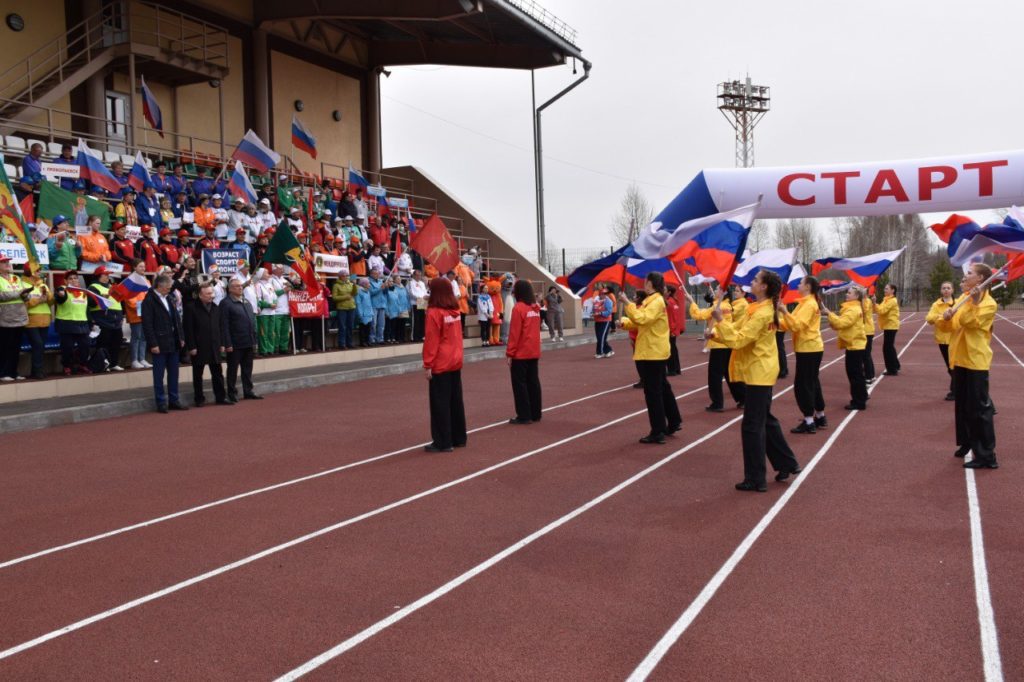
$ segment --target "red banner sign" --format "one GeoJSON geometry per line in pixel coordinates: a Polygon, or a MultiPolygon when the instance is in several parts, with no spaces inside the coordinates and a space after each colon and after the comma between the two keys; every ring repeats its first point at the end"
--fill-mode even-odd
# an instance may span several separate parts
{"type": "Polygon", "coordinates": [[[320,292],[314,295],[310,295],[308,291],[302,290],[297,291],[293,290],[288,292],[289,308],[291,317],[298,318],[320,318],[329,316],[329,310],[326,298],[324,294],[324,290],[321,288],[320,292]]]}

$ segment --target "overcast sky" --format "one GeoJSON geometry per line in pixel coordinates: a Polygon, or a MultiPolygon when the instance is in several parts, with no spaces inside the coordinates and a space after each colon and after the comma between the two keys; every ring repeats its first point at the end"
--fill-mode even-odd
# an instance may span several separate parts
{"type": "MultiPolygon", "coordinates": [[[[594,66],[590,79],[544,112],[544,135],[547,238],[563,247],[610,245],[608,229],[627,183],[634,179],[658,212],[701,168],[734,166],[734,135],[715,102],[717,83],[750,74],[755,84],[771,86],[772,108],[755,132],[756,163],[760,166],[914,158],[1019,148],[1024,96],[1018,27],[1024,22],[1024,3],[1019,0],[866,0],[844,3],[807,0],[708,2],[576,0],[541,0],[543,6],[579,31],[578,45],[594,66]]],[[[424,169],[523,251],[535,253],[536,235],[529,72],[434,66],[396,68],[382,83],[384,165],[415,165],[424,169]]],[[[570,65],[537,71],[537,101],[541,103],[574,80],[570,65]]],[[[974,214],[981,223],[994,219],[993,213],[974,214]]]]}

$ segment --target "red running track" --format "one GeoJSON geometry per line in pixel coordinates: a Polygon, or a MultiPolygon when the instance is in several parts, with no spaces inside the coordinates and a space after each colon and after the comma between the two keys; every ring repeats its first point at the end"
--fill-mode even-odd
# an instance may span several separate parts
{"type": "MultiPolygon", "coordinates": [[[[371,624],[660,459],[671,450],[633,446],[646,421],[641,415],[468,482],[107,619],[0,661],[0,674],[16,677],[273,677],[371,624]]],[[[743,496],[730,489],[738,474],[738,428],[734,425],[587,513],[320,669],[320,677],[356,674],[383,676],[626,676],[778,495],[743,496]]],[[[481,434],[459,458],[431,459],[413,453],[157,526],[2,570],[0,584],[19,590],[7,604],[21,621],[43,611],[30,628],[16,634],[3,627],[4,647],[133,597],[272,542],[406,493],[493,463],[640,408],[639,395],[627,390],[602,399],[600,407],[584,402],[527,429],[496,428],[481,434]],[[39,592],[71,583],[60,598],[41,605],[39,592]]],[[[547,355],[545,373],[566,361],[574,379],[597,368],[630,382],[633,370],[622,358],[598,362],[570,350],[547,355]]],[[[677,447],[735,417],[702,413],[704,394],[702,390],[682,401],[686,426],[677,447]]],[[[847,398],[841,363],[825,371],[826,397],[836,406],[847,398]]],[[[821,435],[792,440],[802,462],[810,458],[821,435]]],[[[674,382],[677,392],[696,389],[704,371],[695,369],[674,382]]],[[[812,476],[776,523],[782,523],[808,491],[819,491],[812,476]]],[[[776,411],[789,424],[795,411],[789,393],[780,399],[776,411]]],[[[883,381],[869,411],[851,423],[868,422],[888,386],[883,381]]],[[[825,473],[850,434],[845,433],[820,467],[825,473]]],[[[505,380],[501,363],[492,364],[491,384],[505,380]]],[[[693,343],[684,346],[686,357],[700,362],[693,343]]],[[[215,483],[236,492],[241,487],[235,479],[215,483]]],[[[120,495],[122,503],[146,502],[141,496],[120,495]]],[[[999,583],[993,576],[993,596],[998,602],[999,583]]],[[[246,476],[240,466],[227,476],[246,476]]],[[[767,534],[754,548],[770,545],[767,534]]]]}

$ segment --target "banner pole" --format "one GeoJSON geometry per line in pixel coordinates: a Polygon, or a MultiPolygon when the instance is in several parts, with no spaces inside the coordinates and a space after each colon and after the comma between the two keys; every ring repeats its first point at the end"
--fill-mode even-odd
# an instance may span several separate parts
{"type": "Polygon", "coordinates": [[[322,345],[321,352],[326,352],[326,318],[321,316],[322,326],[322,345]]]}
{"type": "Polygon", "coordinates": [[[291,333],[293,349],[293,355],[297,355],[297,348],[295,334],[295,328],[294,317],[290,317],[291,329],[291,333]]]}

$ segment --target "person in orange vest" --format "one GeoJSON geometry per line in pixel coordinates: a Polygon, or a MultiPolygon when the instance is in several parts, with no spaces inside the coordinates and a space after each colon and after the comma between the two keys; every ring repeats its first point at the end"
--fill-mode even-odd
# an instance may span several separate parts
{"type": "Polygon", "coordinates": [[[216,229],[216,214],[215,209],[210,206],[210,199],[208,194],[199,194],[198,203],[194,210],[194,224],[205,231],[212,236],[216,229]]]}
{"type": "Polygon", "coordinates": [[[491,327],[489,345],[501,345],[500,333],[501,329],[502,321],[504,317],[504,306],[501,294],[501,280],[493,278],[487,282],[487,293],[490,295],[494,312],[491,321],[491,327]]]}
{"type": "Polygon", "coordinates": [[[347,251],[350,274],[354,277],[362,277],[366,275],[367,271],[365,258],[367,254],[363,248],[361,239],[357,236],[351,236],[347,251]]]}
{"type": "Polygon", "coordinates": [[[535,294],[532,286],[527,280],[518,280],[513,286],[513,295],[516,301],[511,313],[509,333],[506,354],[510,370],[516,416],[509,420],[509,424],[527,424],[540,421],[542,417],[542,393],[539,375],[539,360],[541,353],[540,330],[540,309],[535,300],[535,294]]]}
{"type": "Polygon", "coordinates": [[[429,399],[432,442],[423,449],[427,452],[452,452],[454,447],[464,447],[467,442],[467,435],[461,376],[463,361],[463,337],[458,304],[448,279],[437,277],[429,283],[429,298],[425,326],[425,337],[422,352],[423,367],[429,384],[429,399]]]}
{"type": "Polygon", "coordinates": [[[109,245],[105,236],[100,232],[101,218],[97,215],[89,216],[88,223],[91,232],[79,236],[79,242],[82,247],[82,259],[85,262],[98,263],[107,263],[111,261],[111,255],[109,245]]]}

